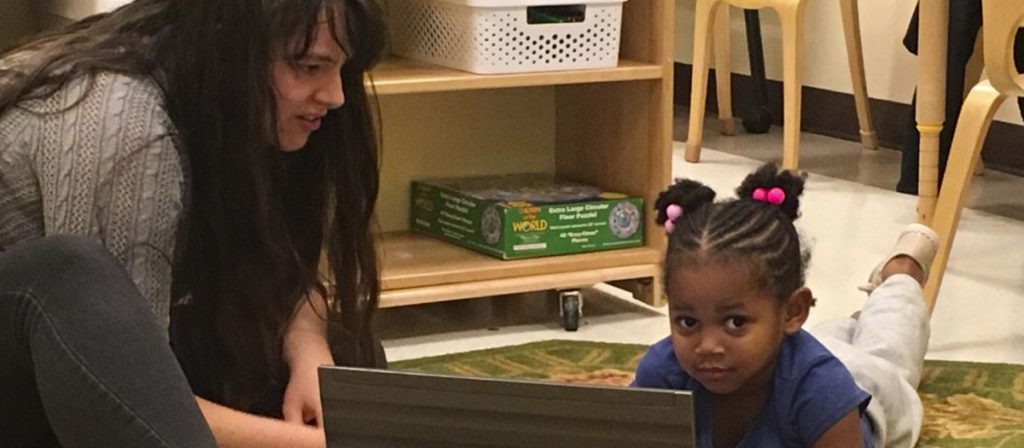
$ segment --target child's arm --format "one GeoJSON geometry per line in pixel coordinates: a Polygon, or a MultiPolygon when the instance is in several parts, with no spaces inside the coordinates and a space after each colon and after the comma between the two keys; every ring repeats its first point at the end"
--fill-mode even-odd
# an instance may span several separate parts
{"type": "Polygon", "coordinates": [[[812,446],[812,448],[862,448],[864,444],[860,428],[860,414],[859,409],[854,409],[822,434],[812,446]]]}

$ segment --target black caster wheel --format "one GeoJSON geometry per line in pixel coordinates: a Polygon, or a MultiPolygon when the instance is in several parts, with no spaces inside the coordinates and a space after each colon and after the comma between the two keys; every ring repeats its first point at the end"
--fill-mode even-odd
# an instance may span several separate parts
{"type": "Polygon", "coordinates": [[[771,127],[772,123],[772,116],[766,107],[756,106],[747,109],[747,110],[742,119],[742,125],[747,132],[755,134],[760,134],[767,133],[771,127]]]}
{"type": "Polygon", "coordinates": [[[567,331],[573,332],[578,330],[582,316],[582,311],[583,301],[582,294],[578,291],[560,291],[559,295],[560,315],[562,320],[563,328],[567,331]]]}

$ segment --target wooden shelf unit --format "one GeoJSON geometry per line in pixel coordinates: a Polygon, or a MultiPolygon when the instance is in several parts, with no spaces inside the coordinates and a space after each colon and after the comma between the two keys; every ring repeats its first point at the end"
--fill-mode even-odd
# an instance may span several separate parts
{"type": "MultiPolygon", "coordinates": [[[[399,58],[388,58],[369,75],[377,95],[393,95],[549,86],[553,89],[555,125],[554,172],[561,178],[592,184],[604,189],[644,197],[647,214],[644,247],[583,254],[510,261],[499,260],[432,238],[403,231],[390,231],[379,234],[382,272],[382,308],[502,294],[588,286],[600,282],[643,281],[643,302],[663,304],[660,290],[661,258],[665,238],[649,210],[658,193],[669,184],[671,155],[672,31],[675,4],[669,0],[629,0],[624,3],[619,65],[615,68],[501,75],[479,75],[399,58]]],[[[385,157],[395,157],[396,152],[417,150],[404,147],[385,149],[385,157]]],[[[386,170],[381,173],[382,183],[408,181],[392,178],[386,170]]],[[[409,207],[407,203],[378,203],[378,207],[409,207]]]]}
{"type": "Polygon", "coordinates": [[[654,274],[647,268],[660,262],[660,253],[655,249],[643,247],[602,252],[519,260],[501,260],[451,244],[429,236],[408,232],[392,232],[381,235],[380,254],[384,267],[381,306],[386,307],[500,294],[505,294],[558,288],[587,286],[602,282],[648,277],[654,274]]]}
{"type": "Polygon", "coordinates": [[[503,88],[529,87],[652,79],[661,79],[663,68],[659,65],[628,60],[620,60],[618,67],[603,69],[496,75],[481,75],[402,58],[394,57],[383,61],[371,74],[378,95],[384,95],[503,88]]]}

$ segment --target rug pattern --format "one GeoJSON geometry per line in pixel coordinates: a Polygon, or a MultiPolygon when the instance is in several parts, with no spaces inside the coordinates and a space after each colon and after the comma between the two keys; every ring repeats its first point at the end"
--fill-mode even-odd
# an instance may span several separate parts
{"type": "MultiPolygon", "coordinates": [[[[1024,366],[1016,365],[939,361],[926,361],[919,392],[925,407],[925,420],[918,448],[1024,447],[1024,366]]],[[[568,382],[625,386],[631,382],[635,368],[646,349],[644,345],[556,340],[410,360],[392,363],[394,369],[469,376],[542,379],[568,382]]]]}

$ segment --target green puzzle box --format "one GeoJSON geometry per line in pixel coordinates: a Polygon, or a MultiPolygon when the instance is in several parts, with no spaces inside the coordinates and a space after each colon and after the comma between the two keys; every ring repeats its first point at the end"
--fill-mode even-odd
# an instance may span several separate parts
{"type": "Polygon", "coordinates": [[[643,242],[643,199],[604,191],[599,188],[578,183],[557,180],[549,174],[513,174],[508,175],[413,181],[411,191],[410,228],[501,259],[516,259],[607,250],[641,246],[643,242]]]}

